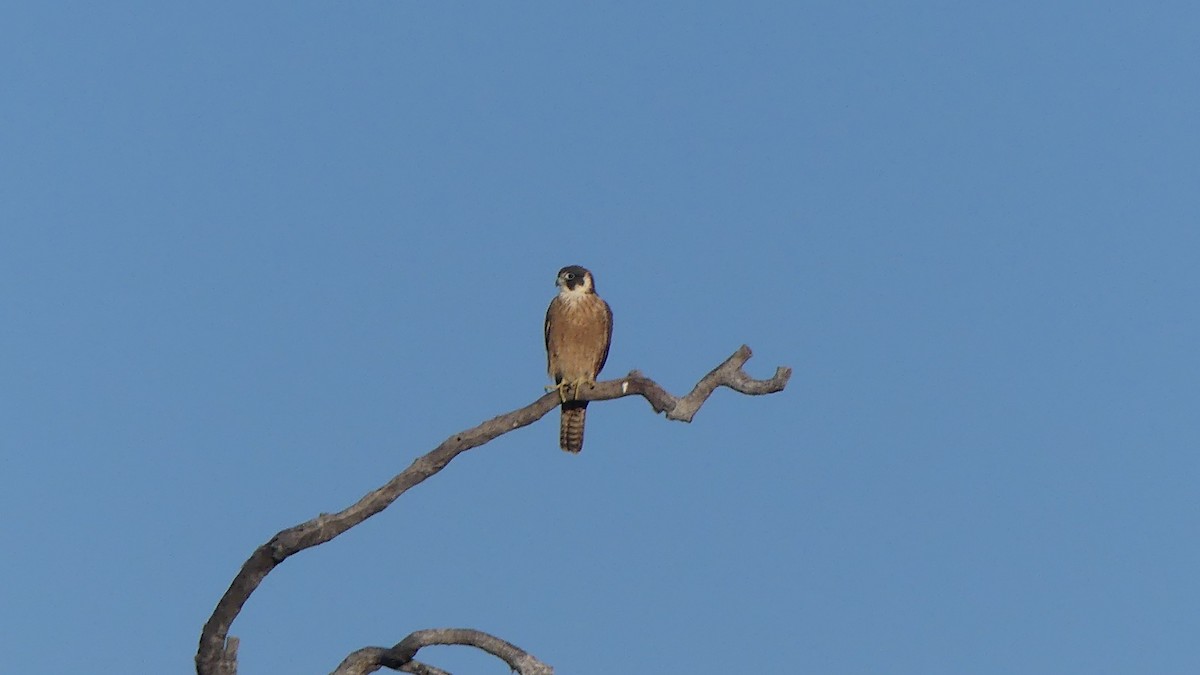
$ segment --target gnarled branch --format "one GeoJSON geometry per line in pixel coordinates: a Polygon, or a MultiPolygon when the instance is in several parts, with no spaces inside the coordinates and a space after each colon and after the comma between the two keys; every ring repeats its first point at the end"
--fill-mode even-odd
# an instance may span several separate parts
{"type": "Polygon", "coordinates": [[[389,649],[374,647],[364,648],[351,653],[331,675],[365,675],[384,667],[402,671],[436,675],[444,672],[413,660],[418,650],[425,646],[438,645],[461,645],[472,646],[487,652],[506,662],[511,669],[521,675],[553,675],[553,668],[508,642],[478,630],[458,628],[417,630],[389,649]]]}
{"type": "MultiPolygon", "coordinates": [[[[448,438],[432,451],[416,460],[406,469],[344,510],[333,514],[322,514],[311,520],[281,531],[257,549],[243,565],[203,628],[195,660],[198,675],[231,675],[236,672],[236,648],[228,634],[231,625],[248,599],[269,572],[291,555],[328,541],[383,510],[409,489],[435,474],[461,453],[484,444],[512,430],[532,424],[561,404],[558,391],[553,391],[522,408],[499,416],[448,438]]],[[[745,345],[701,379],[689,394],[681,398],[673,396],[652,380],[635,371],[624,377],[587,386],[574,393],[578,400],[608,400],[633,395],[643,396],[656,412],[665,412],[668,419],[690,422],[698,410],[717,387],[724,386],[744,394],[761,395],[784,390],[792,369],[781,367],[770,380],[754,380],[741,369],[751,355],[751,350],[745,345]]],[[[421,672],[436,673],[436,669],[421,672]]]]}
{"type": "Polygon", "coordinates": [[[779,367],[772,378],[765,380],[754,380],[741,369],[752,354],[750,348],[744,345],[732,355],[702,378],[685,397],[675,397],[655,382],[635,370],[622,379],[599,382],[582,388],[574,396],[579,400],[608,400],[631,395],[642,395],[657,413],[666,413],[667,419],[690,422],[703,404],[716,388],[724,386],[747,395],[762,395],[782,391],[791,375],[791,368],[779,367]]]}

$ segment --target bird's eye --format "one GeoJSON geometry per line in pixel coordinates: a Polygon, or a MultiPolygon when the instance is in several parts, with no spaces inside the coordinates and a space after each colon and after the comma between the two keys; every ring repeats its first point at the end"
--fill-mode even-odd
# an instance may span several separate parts
{"type": "Polygon", "coordinates": [[[572,280],[576,277],[574,273],[568,273],[564,276],[566,280],[572,280]]]}

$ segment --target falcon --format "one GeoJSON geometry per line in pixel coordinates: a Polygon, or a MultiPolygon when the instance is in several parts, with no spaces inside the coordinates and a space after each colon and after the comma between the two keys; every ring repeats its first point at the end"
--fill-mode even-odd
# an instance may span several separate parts
{"type": "Polygon", "coordinates": [[[556,282],[559,292],[547,309],[544,332],[549,375],[554,381],[561,399],[560,446],[565,452],[578,453],[582,450],[587,401],[575,401],[580,385],[594,383],[608,356],[612,330],[612,312],[607,303],[596,294],[593,273],[582,267],[573,265],[562,268],[558,273],[556,282]]]}

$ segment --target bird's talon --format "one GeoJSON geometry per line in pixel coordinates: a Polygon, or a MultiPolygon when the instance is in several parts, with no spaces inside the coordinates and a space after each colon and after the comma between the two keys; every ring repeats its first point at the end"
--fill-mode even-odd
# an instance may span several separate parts
{"type": "Polygon", "coordinates": [[[564,381],[554,385],[544,387],[547,392],[554,391],[558,392],[561,404],[568,401],[567,394],[567,388],[570,384],[564,381]]]}

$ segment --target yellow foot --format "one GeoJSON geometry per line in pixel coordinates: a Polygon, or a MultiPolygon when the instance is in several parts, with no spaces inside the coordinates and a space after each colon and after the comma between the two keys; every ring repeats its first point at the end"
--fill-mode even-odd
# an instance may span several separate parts
{"type": "Polygon", "coordinates": [[[579,395],[580,388],[583,386],[589,386],[594,384],[594,380],[582,379],[571,383],[574,392],[572,398],[573,400],[577,400],[579,395]]]}
{"type": "Polygon", "coordinates": [[[564,403],[568,401],[567,389],[571,386],[569,382],[563,381],[555,385],[549,385],[544,388],[546,392],[557,390],[560,398],[560,402],[564,403]]]}

